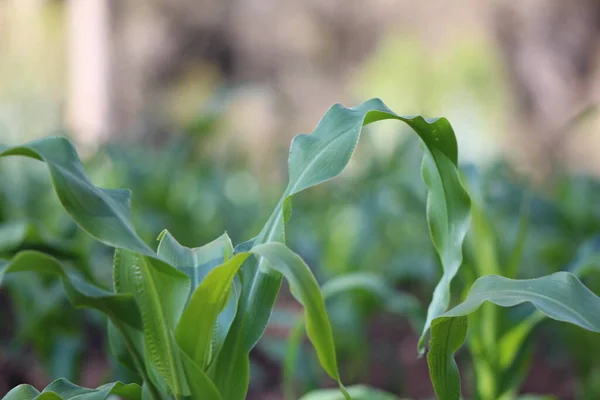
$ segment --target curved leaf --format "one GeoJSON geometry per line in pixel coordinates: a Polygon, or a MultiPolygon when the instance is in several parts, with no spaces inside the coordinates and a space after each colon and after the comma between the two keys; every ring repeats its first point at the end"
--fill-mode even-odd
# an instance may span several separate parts
{"type": "Polygon", "coordinates": [[[193,291],[202,281],[207,274],[215,267],[220,265],[232,256],[233,252],[233,247],[230,237],[225,233],[210,243],[198,248],[189,248],[181,245],[175,239],[166,229],[159,236],[159,245],[156,253],[164,260],[170,264],[188,275],[192,285],[191,290],[193,291]]]}
{"type": "Polygon", "coordinates": [[[132,223],[130,201],[130,191],[123,189],[101,189],[92,184],[85,172],[73,144],[67,139],[63,137],[51,137],[34,141],[24,145],[10,148],[0,147],[0,157],[11,156],[23,156],[33,158],[45,162],[49,170],[55,190],[64,208],[83,229],[102,242],[111,246],[126,248],[139,253],[151,256],[155,256],[154,252],[138,237],[132,223]]]}
{"type": "Polygon", "coordinates": [[[81,387],[70,382],[65,379],[58,379],[45,388],[41,393],[29,385],[20,385],[11,390],[3,399],[6,400],[32,400],[36,399],[43,400],[68,400],[72,399],[83,400],[103,400],[112,395],[117,396],[126,400],[140,400],[142,396],[140,386],[136,384],[125,384],[118,382],[103,385],[95,389],[90,389],[81,387]]]}
{"type": "MultiPolygon", "coordinates": [[[[180,245],[166,229],[159,237],[160,241],[157,252],[160,257],[189,276],[192,284],[190,296],[194,293],[196,288],[203,282],[206,275],[216,267],[227,261],[233,255],[233,246],[229,237],[226,233],[209,243],[199,248],[190,248],[180,245]]],[[[208,336],[210,343],[210,356],[215,357],[219,352],[236,314],[239,295],[239,287],[234,287],[225,307],[218,315],[213,334],[208,336]]],[[[187,322],[183,322],[183,316],[178,327],[178,335],[191,335],[195,337],[195,328],[201,322],[193,318],[187,322]],[[184,325],[190,325],[184,329],[184,325]]],[[[197,364],[204,367],[205,363],[197,358],[192,357],[197,364]]],[[[188,346],[186,353],[190,354],[188,346]]],[[[208,317],[206,314],[199,317],[208,317]]],[[[191,347],[191,342],[186,345],[191,347]]]]}
{"type": "Polygon", "coordinates": [[[107,291],[87,282],[78,276],[70,272],[56,259],[43,253],[35,251],[24,251],[19,253],[10,261],[0,260],[0,285],[5,274],[28,271],[54,275],[60,277],[68,297],[75,307],[85,307],[97,309],[105,314],[112,320],[136,328],[141,328],[142,324],[137,306],[132,296],[128,294],[122,294],[107,291]]]}
{"type": "MultiPolygon", "coordinates": [[[[348,392],[353,400],[400,400],[400,398],[392,394],[384,392],[366,385],[356,385],[354,386],[348,387],[348,392]]],[[[300,400],[344,400],[343,396],[336,389],[325,389],[313,391],[301,397],[300,400]]]]}
{"type": "Polygon", "coordinates": [[[58,137],[52,137],[31,142],[25,145],[11,148],[1,147],[0,157],[17,155],[29,157],[45,162],[49,170],[55,190],[63,206],[79,226],[101,242],[121,250],[133,264],[115,274],[117,291],[123,294],[129,293],[133,295],[139,306],[144,328],[145,345],[156,370],[166,381],[175,394],[188,393],[184,382],[178,382],[182,377],[179,356],[174,350],[173,330],[185,304],[189,290],[189,281],[186,275],[160,260],[158,255],[147,246],[137,235],[132,223],[130,201],[130,191],[121,189],[101,189],[92,184],[85,172],[75,149],[69,139],[58,137]]]}
{"type": "Polygon", "coordinates": [[[3,400],[33,400],[41,393],[36,389],[32,385],[22,384],[15,387],[6,394],[3,398],[3,400]]]}
{"type": "Polygon", "coordinates": [[[349,399],[341,383],[337,365],[335,347],[330,323],[326,311],[324,301],[319,286],[310,269],[300,257],[284,245],[279,243],[267,243],[253,248],[252,253],[266,258],[272,267],[282,274],[289,283],[291,293],[304,308],[304,314],[307,334],[316,351],[320,363],[324,370],[333,378],[337,380],[340,387],[346,398],[349,399]]]}
{"type": "MultiPolygon", "coordinates": [[[[418,330],[423,326],[423,314],[418,300],[412,295],[400,292],[389,286],[382,277],[376,274],[367,272],[353,272],[330,280],[322,286],[321,291],[325,302],[331,298],[341,294],[357,291],[369,293],[380,301],[386,311],[408,317],[413,327],[418,330]]],[[[293,385],[297,358],[302,341],[304,328],[304,317],[298,317],[288,337],[284,369],[284,390],[286,399],[297,399],[293,385]]]]}
{"type": "MultiPolygon", "coordinates": [[[[331,327],[326,313],[323,299],[317,283],[308,266],[294,253],[284,245],[277,242],[256,246],[249,252],[240,252],[225,263],[211,271],[194,293],[177,329],[177,339],[183,351],[199,365],[207,365],[207,352],[209,348],[209,339],[218,315],[225,303],[235,276],[247,258],[251,254],[266,258],[272,267],[288,279],[294,297],[304,306],[307,332],[323,368],[330,376],[338,381],[341,390],[345,393],[340,381],[331,327]]],[[[249,377],[248,363],[233,364],[222,360],[230,360],[229,354],[235,353],[239,350],[225,345],[214,364],[210,367],[209,372],[224,399],[235,399],[245,396],[249,377]]]]}
{"type": "Polygon", "coordinates": [[[460,398],[460,379],[453,358],[454,354],[464,341],[466,336],[467,315],[475,311],[486,301],[505,307],[510,307],[527,302],[532,303],[540,312],[553,319],[574,324],[590,331],[600,332],[600,298],[582,284],[575,275],[565,272],[558,272],[550,275],[535,279],[515,280],[493,275],[484,276],[476,281],[464,302],[434,320],[428,360],[431,378],[438,398],[442,400],[456,400],[460,398]]]}
{"type": "MultiPolygon", "coordinates": [[[[380,120],[391,119],[399,120],[410,126],[419,136],[423,144],[424,156],[422,174],[429,191],[427,205],[427,214],[432,239],[442,263],[444,274],[434,293],[423,332],[423,336],[427,333],[431,320],[444,312],[448,308],[450,283],[462,262],[461,246],[468,226],[470,202],[469,197],[460,180],[457,165],[458,156],[456,139],[452,128],[446,119],[426,119],[422,117],[401,117],[395,114],[379,99],[373,99],[353,108],[345,108],[338,103],[327,112],[311,135],[297,135],[292,142],[289,159],[289,182],[273,213],[255,240],[254,245],[272,242],[285,242],[285,222],[290,217],[292,196],[303,190],[337,176],[345,167],[354,151],[363,126],[380,120]]],[[[244,369],[248,368],[248,354],[263,333],[281,284],[281,275],[271,269],[265,261],[261,260],[258,265],[251,264],[242,271],[243,284],[238,313],[226,341],[226,346],[235,349],[235,353],[228,353],[223,363],[230,363],[244,369]]],[[[243,398],[244,392],[237,397],[243,398]]]]}

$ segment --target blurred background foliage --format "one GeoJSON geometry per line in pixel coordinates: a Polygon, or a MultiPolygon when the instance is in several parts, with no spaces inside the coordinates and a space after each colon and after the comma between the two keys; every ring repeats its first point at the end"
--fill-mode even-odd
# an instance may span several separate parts
{"type": "MultiPolygon", "coordinates": [[[[600,229],[600,161],[595,151],[600,143],[600,120],[596,105],[600,99],[600,4],[593,0],[464,1],[456,4],[435,0],[418,3],[403,1],[346,2],[249,0],[152,0],[0,0],[0,141],[10,145],[52,134],[67,134],[77,142],[92,180],[99,186],[132,188],[136,227],[149,244],[166,228],[185,246],[199,246],[227,231],[236,244],[255,236],[282,190],[289,141],[297,132],[310,132],[331,103],[355,104],[369,97],[381,97],[396,113],[448,117],[457,132],[464,176],[477,208],[454,295],[457,300],[477,276],[482,259],[512,277],[534,277],[575,266],[582,253],[594,249],[600,229]]],[[[403,294],[411,294],[422,304],[427,304],[440,270],[427,230],[425,211],[426,190],[421,180],[419,143],[384,122],[375,129],[370,127],[343,177],[296,197],[287,243],[304,257],[321,283],[360,271],[372,272],[403,294]]],[[[94,387],[110,378],[130,379],[106,355],[105,322],[93,312],[71,309],[57,281],[23,274],[9,278],[0,291],[0,395],[23,381],[42,387],[58,375],[94,387]]],[[[364,383],[413,399],[432,397],[425,359],[417,359],[415,325],[420,309],[410,318],[398,315],[381,301],[359,291],[328,299],[345,382],[364,383]]],[[[93,279],[108,285],[112,251],[88,238],[58,206],[45,170],[9,159],[0,165],[0,256],[8,258],[23,248],[47,251],[84,271],[93,279]]],[[[525,393],[550,394],[562,399],[600,399],[599,337],[594,334],[549,322],[542,324],[521,349],[528,371],[520,389],[525,393]]],[[[253,373],[250,399],[280,399],[287,396],[327,385],[309,348],[290,359],[288,339],[300,310],[289,295],[281,297],[266,335],[252,355],[253,373]],[[289,384],[283,365],[296,365],[289,384]]],[[[474,397],[481,380],[469,356],[472,348],[462,352],[465,392],[474,397]]],[[[512,321],[521,320],[529,309],[498,311],[499,333],[512,321]]],[[[589,274],[586,281],[598,294],[600,279],[589,274]]]]}

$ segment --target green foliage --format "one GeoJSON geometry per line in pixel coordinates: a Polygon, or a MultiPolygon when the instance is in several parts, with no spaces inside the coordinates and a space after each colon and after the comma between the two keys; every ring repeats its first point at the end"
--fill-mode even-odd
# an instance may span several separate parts
{"type": "MultiPolygon", "coordinates": [[[[13,389],[8,398],[71,398],[73,392],[84,398],[104,398],[112,394],[127,398],[202,398],[236,400],[245,398],[250,382],[249,354],[265,332],[284,277],[305,313],[295,321],[285,357],[284,381],[286,398],[297,398],[295,380],[302,341],[305,331],[323,370],[339,385],[339,389],[309,392],[303,399],[396,398],[365,386],[343,387],[338,361],[346,358],[345,349],[334,346],[336,326],[330,323],[340,299],[351,299],[353,317],[362,322],[370,312],[383,311],[407,317],[414,330],[422,332],[418,350],[424,351],[425,339],[430,336],[427,360],[434,389],[440,400],[461,398],[460,374],[454,356],[466,339],[476,374],[476,396],[483,400],[516,398],[531,357],[526,340],[545,317],[570,323],[593,332],[600,331],[599,298],[577,278],[584,278],[591,286],[598,258],[600,215],[581,205],[588,201],[577,193],[597,193],[594,185],[585,179],[563,181],[553,199],[522,188],[503,166],[493,166],[480,175],[468,168],[459,174],[457,141],[447,120],[397,116],[379,100],[371,100],[355,108],[331,107],[311,135],[296,135],[289,153],[289,182],[263,229],[250,220],[259,208],[257,196],[230,214],[213,207],[214,214],[233,225],[236,238],[256,236],[235,247],[227,233],[211,241],[201,226],[205,221],[192,205],[211,192],[199,190],[194,171],[208,166],[184,160],[180,174],[170,170],[172,162],[156,159],[156,168],[149,168],[147,157],[120,158],[115,161],[116,174],[107,174],[93,159],[90,176],[107,183],[130,184],[145,197],[133,214],[130,190],[98,188],[87,175],[72,144],[64,138],[48,138],[12,148],[0,147],[0,156],[23,156],[45,162],[63,213],[57,230],[43,217],[5,218],[12,213],[0,209],[0,253],[11,260],[0,260],[0,282],[57,295],[56,281],[45,277],[56,276],[73,305],[97,310],[108,317],[108,338],[113,355],[142,385],[109,384],[93,390],[81,388],[59,379],[41,393],[25,384],[13,389]],[[336,188],[338,199],[322,190],[310,198],[297,197],[292,218],[292,196],[341,174],[353,154],[364,125],[384,119],[400,120],[417,133],[423,152],[421,182],[414,172],[416,153],[410,142],[399,148],[388,160],[372,162],[356,180],[361,193],[357,205],[345,199],[345,187],[336,188]],[[418,279],[422,289],[434,292],[426,314],[415,297],[397,288],[399,280],[418,279]],[[102,268],[108,248],[114,248],[111,290],[107,289],[102,268]],[[287,238],[316,264],[315,277],[306,262],[284,244],[287,238]],[[436,256],[444,272],[436,286],[423,270],[434,269],[436,256]],[[539,310],[526,315],[503,309],[530,302],[539,310]],[[9,275],[18,272],[40,273],[40,277],[26,282],[12,281],[9,275]],[[65,221],[66,214],[101,245],[95,245],[65,221]],[[153,185],[140,184],[139,173],[151,170],[153,185]],[[164,225],[156,251],[146,244],[164,225]],[[176,201],[166,197],[181,176],[176,201]],[[184,245],[197,238],[209,243],[193,249],[184,245]],[[296,222],[299,233],[286,232],[289,220],[296,222]],[[461,183],[463,178],[469,183],[473,201],[461,183]],[[568,269],[572,272],[556,272],[574,258],[568,269]],[[424,226],[423,207],[426,211],[429,239],[424,226]],[[320,290],[318,281],[333,277],[320,290]],[[447,311],[454,298],[463,300],[447,311]],[[180,201],[188,195],[194,202],[180,201]],[[325,203],[340,203],[337,209],[325,203]],[[575,255],[575,246],[585,243],[575,255]]],[[[584,362],[590,381],[599,370],[593,360],[584,362]]],[[[219,194],[226,192],[221,183],[211,186],[219,194]]]]}
{"type": "Polygon", "coordinates": [[[6,400],[56,400],[60,399],[67,400],[73,399],[86,400],[103,400],[111,396],[118,396],[126,400],[140,400],[142,397],[142,388],[135,384],[130,384],[126,385],[120,382],[118,382],[101,386],[96,389],[89,389],[83,388],[63,379],[58,379],[45,388],[41,393],[31,386],[23,384],[16,387],[7,394],[4,398],[6,400]]]}
{"type": "Polygon", "coordinates": [[[116,249],[113,270],[114,292],[106,291],[83,277],[71,277],[58,259],[41,253],[20,253],[10,262],[2,262],[3,273],[27,270],[51,272],[61,277],[67,294],[75,305],[95,308],[108,315],[110,344],[119,360],[139,374],[150,397],[160,399],[166,396],[180,397],[238,399],[245,398],[249,380],[248,353],[263,334],[283,277],[288,280],[293,295],[305,308],[306,330],[324,370],[337,381],[345,398],[350,398],[340,382],[332,331],[318,284],[307,265],[281,242],[285,242],[285,225],[291,214],[291,196],[339,174],[347,164],[355,148],[363,125],[385,119],[401,120],[415,130],[424,144],[423,178],[429,189],[427,212],[432,237],[445,269],[445,277],[435,293],[428,317],[428,322],[444,310],[449,300],[449,284],[460,263],[460,250],[468,219],[469,200],[458,176],[456,139],[448,122],[444,119],[426,120],[421,117],[402,118],[394,114],[380,100],[372,100],[349,110],[336,104],[323,118],[312,135],[298,135],[292,143],[289,162],[289,184],[273,213],[257,237],[232,255],[230,242],[226,237],[198,249],[186,249],[166,233],[162,235],[158,253],[151,249],[137,234],[133,224],[129,190],[102,189],[94,185],[87,176],[72,144],[64,138],[54,137],[11,148],[0,148],[0,156],[23,156],[46,162],[55,190],[64,209],[82,229],[101,242],[116,249]],[[235,279],[241,280],[239,295],[236,286],[235,279]]]}
{"type": "MultiPolygon", "coordinates": [[[[365,385],[357,385],[348,388],[348,391],[354,400],[399,400],[399,398],[395,396],[365,385]]],[[[301,397],[300,400],[343,400],[338,391],[324,389],[326,390],[316,390],[301,397]]]]}
{"type": "MultiPolygon", "coordinates": [[[[507,279],[496,274],[505,274],[511,277],[530,273],[545,263],[540,244],[556,247],[572,240],[567,230],[559,231],[559,235],[566,235],[557,243],[548,232],[548,227],[539,222],[532,224],[537,218],[543,218],[547,221],[560,213],[560,203],[556,205],[542,202],[530,192],[521,196],[521,204],[510,229],[515,233],[511,242],[505,244],[495,216],[490,213],[495,208],[479,206],[485,202],[481,192],[474,191],[476,203],[473,208],[473,222],[467,248],[467,264],[462,277],[468,287],[478,277],[463,302],[434,321],[428,359],[431,378],[439,399],[460,399],[460,386],[458,370],[453,358],[455,353],[465,340],[468,314],[470,330],[468,343],[476,376],[476,389],[478,397],[482,399],[514,398],[526,373],[531,356],[531,348],[527,344],[527,339],[535,327],[547,317],[571,323],[591,331],[598,331],[597,320],[598,297],[581,283],[575,275],[565,272],[561,272],[534,279],[507,279]],[[505,307],[510,307],[527,302],[532,303],[539,311],[518,318],[485,302],[489,302],[505,307]],[[519,268],[534,262],[533,268],[519,268]]],[[[593,251],[588,247],[581,250],[571,269],[585,271],[585,265],[593,265],[593,251]]],[[[550,271],[561,267],[562,262],[555,259],[550,271]]],[[[571,234],[587,235],[587,229],[580,233],[570,229],[571,234]]],[[[573,219],[554,220],[569,224],[573,219]]]]}
{"type": "Polygon", "coordinates": [[[596,312],[600,307],[600,298],[584,286],[574,275],[564,272],[561,272],[541,278],[524,280],[514,280],[492,275],[484,276],[476,281],[464,302],[434,320],[431,349],[428,355],[431,376],[437,396],[441,399],[460,399],[460,387],[458,371],[453,359],[454,354],[466,339],[467,316],[478,309],[486,300],[504,308],[530,301],[540,312],[553,319],[571,323],[591,331],[600,332],[600,315],[596,312]]]}

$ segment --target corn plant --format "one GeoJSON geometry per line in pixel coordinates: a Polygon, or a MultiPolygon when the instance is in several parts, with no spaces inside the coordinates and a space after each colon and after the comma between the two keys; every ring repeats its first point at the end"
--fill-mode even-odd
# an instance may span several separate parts
{"type": "Polygon", "coordinates": [[[476,200],[473,206],[473,221],[469,244],[470,250],[473,254],[473,273],[480,278],[475,280],[462,302],[433,321],[431,334],[430,349],[427,356],[431,379],[438,398],[444,400],[458,400],[461,396],[459,371],[453,357],[455,352],[461,347],[467,338],[467,326],[471,326],[468,343],[477,380],[476,393],[478,399],[517,399],[519,386],[526,374],[530,355],[526,341],[535,327],[547,318],[570,323],[592,332],[600,332],[600,298],[585,286],[579,279],[597,265],[597,253],[588,247],[584,247],[575,261],[567,270],[532,279],[513,279],[516,274],[527,226],[523,219],[516,236],[514,248],[506,266],[500,263],[496,243],[491,232],[490,221],[476,200]],[[495,306],[512,307],[524,303],[531,303],[536,310],[515,323],[502,318],[495,306]]]}
{"type": "Polygon", "coordinates": [[[226,234],[204,246],[192,249],[181,246],[169,232],[162,232],[156,252],[138,236],[132,222],[129,191],[122,189],[102,189],[94,185],[87,176],[73,145],[65,138],[53,137],[10,148],[0,146],[0,156],[24,156],[44,162],[48,168],[55,191],[64,209],[82,229],[101,242],[115,248],[112,291],[93,284],[73,265],[66,265],[50,255],[35,251],[24,251],[0,264],[0,280],[6,274],[27,270],[59,276],[68,297],[75,306],[97,309],[108,317],[108,340],[117,359],[140,376],[142,385],[116,383],[86,390],[63,380],[55,381],[41,393],[31,386],[20,385],[7,395],[7,399],[71,399],[101,399],[113,394],[129,399],[148,398],[156,399],[181,398],[238,400],[245,397],[249,383],[249,353],[263,334],[284,276],[289,283],[293,295],[303,305],[306,331],[323,369],[338,383],[343,397],[350,398],[340,380],[331,328],[317,281],[301,258],[284,245],[286,224],[291,216],[293,195],[338,175],[348,163],[358,141],[363,126],[384,119],[400,120],[410,126],[420,137],[424,154],[422,170],[424,181],[428,188],[427,215],[431,236],[444,268],[444,274],[434,293],[423,331],[422,344],[431,325],[448,307],[450,282],[461,264],[461,248],[469,220],[469,198],[461,183],[457,167],[458,153],[455,135],[447,120],[397,116],[376,98],[351,109],[336,105],[327,112],[311,135],[297,135],[292,142],[289,157],[289,183],[263,229],[254,238],[234,247],[226,234]]]}

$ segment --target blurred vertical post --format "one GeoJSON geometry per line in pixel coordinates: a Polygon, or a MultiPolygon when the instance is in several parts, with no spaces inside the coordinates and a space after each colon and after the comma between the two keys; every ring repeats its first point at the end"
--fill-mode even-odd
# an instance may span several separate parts
{"type": "Polygon", "coordinates": [[[68,33],[68,88],[67,111],[67,125],[74,134],[78,143],[90,148],[107,138],[111,125],[110,94],[110,0],[68,0],[67,5],[68,33]]]}

